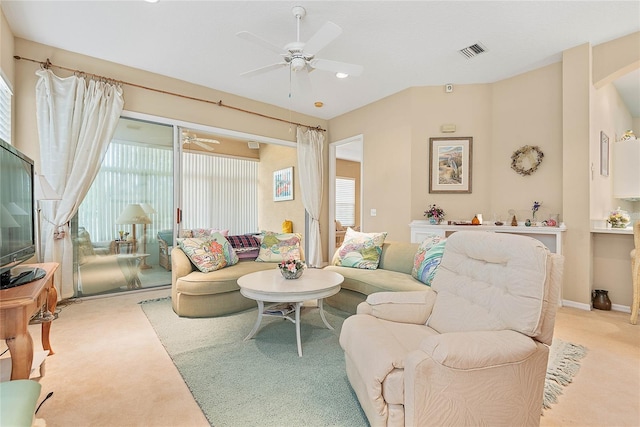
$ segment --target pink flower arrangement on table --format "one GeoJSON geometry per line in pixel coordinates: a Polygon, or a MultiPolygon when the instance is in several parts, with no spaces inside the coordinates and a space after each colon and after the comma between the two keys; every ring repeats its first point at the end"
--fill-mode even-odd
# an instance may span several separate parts
{"type": "Polygon", "coordinates": [[[437,221],[444,219],[445,215],[445,213],[443,209],[439,207],[435,204],[433,204],[429,206],[429,207],[425,212],[424,210],[424,215],[428,218],[433,218],[437,221]]]}
{"type": "Polygon", "coordinates": [[[285,278],[297,278],[302,274],[302,270],[305,268],[305,264],[301,260],[297,259],[287,259],[289,260],[284,260],[278,264],[278,267],[285,278]]]}

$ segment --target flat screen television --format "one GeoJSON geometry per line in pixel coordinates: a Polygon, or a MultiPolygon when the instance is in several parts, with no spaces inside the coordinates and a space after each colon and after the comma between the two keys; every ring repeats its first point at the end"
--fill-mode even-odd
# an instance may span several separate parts
{"type": "Polygon", "coordinates": [[[34,162],[28,157],[11,145],[0,139],[0,289],[24,284],[36,279],[40,273],[35,269],[22,269],[18,272],[14,270],[12,275],[13,268],[34,256],[36,252],[34,182],[34,162]]]}

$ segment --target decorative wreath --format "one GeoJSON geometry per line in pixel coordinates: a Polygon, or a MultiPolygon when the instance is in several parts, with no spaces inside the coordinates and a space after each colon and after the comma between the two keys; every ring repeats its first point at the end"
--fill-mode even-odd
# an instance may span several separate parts
{"type": "Polygon", "coordinates": [[[511,157],[512,161],[511,164],[511,168],[521,175],[526,176],[530,175],[536,171],[543,160],[544,154],[538,146],[533,146],[525,145],[514,152],[511,157]]]}

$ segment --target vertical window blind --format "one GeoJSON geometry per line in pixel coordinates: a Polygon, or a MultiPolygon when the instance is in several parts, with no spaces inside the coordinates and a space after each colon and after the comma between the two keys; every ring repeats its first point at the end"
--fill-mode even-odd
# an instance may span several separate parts
{"type": "MultiPolygon", "coordinates": [[[[116,238],[120,229],[130,231],[131,225],[116,225],[117,219],[129,203],[149,203],[157,213],[150,215],[152,223],[147,226],[147,238],[154,236],[161,230],[171,230],[173,226],[173,152],[170,148],[139,145],[113,140],[107,151],[99,172],[78,211],[78,225],[88,231],[93,242],[107,242],[116,238]]],[[[254,160],[222,157],[184,152],[182,162],[183,171],[182,190],[183,228],[211,228],[228,229],[231,235],[258,232],[258,162],[254,160]]],[[[137,227],[137,237],[141,238],[141,228],[137,227]]]]}
{"type": "Polygon", "coordinates": [[[351,178],[347,178],[337,177],[336,180],[336,201],[335,199],[336,209],[335,216],[337,221],[339,221],[344,226],[355,226],[355,179],[351,178]]]}
{"type": "MultiPolygon", "coordinates": [[[[156,236],[158,231],[172,229],[173,213],[173,152],[171,148],[165,147],[126,143],[114,140],[109,146],[99,172],[78,211],[78,225],[85,228],[89,233],[93,242],[101,242],[115,240],[120,229],[131,231],[131,225],[119,225],[115,222],[126,206],[131,203],[147,203],[155,209],[156,213],[149,216],[153,222],[147,226],[147,237],[156,236]]],[[[142,226],[137,228],[137,238],[141,238],[142,226]]]]}
{"type": "Polygon", "coordinates": [[[233,158],[184,152],[182,162],[182,220],[182,227],[186,229],[197,228],[207,228],[228,229],[230,234],[241,234],[258,232],[258,162],[250,159],[233,158]]]}

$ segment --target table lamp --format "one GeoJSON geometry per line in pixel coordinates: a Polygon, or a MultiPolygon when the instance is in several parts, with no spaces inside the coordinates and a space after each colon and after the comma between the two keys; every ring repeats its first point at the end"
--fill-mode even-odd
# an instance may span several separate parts
{"type": "Polygon", "coordinates": [[[117,219],[116,224],[132,224],[132,253],[137,253],[136,232],[136,224],[147,224],[151,223],[150,217],[148,217],[140,204],[128,204],[117,219]]]}
{"type": "MultiPolygon", "coordinates": [[[[147,203],[141,203],[141,206],[145,213],[149,216],[156,213],[155,209],[151,205],[147,203]]],[[[147,223],[144,223],[143,228],[143,253],[147,253],[147,223]]],[[[149,269],[153,267],[147,264],[146,263],[146,258],[142,258],[139,268],[142,269],[149,269]]],[[[151,219],[150,222],[151,224],[151,219]]]]}

